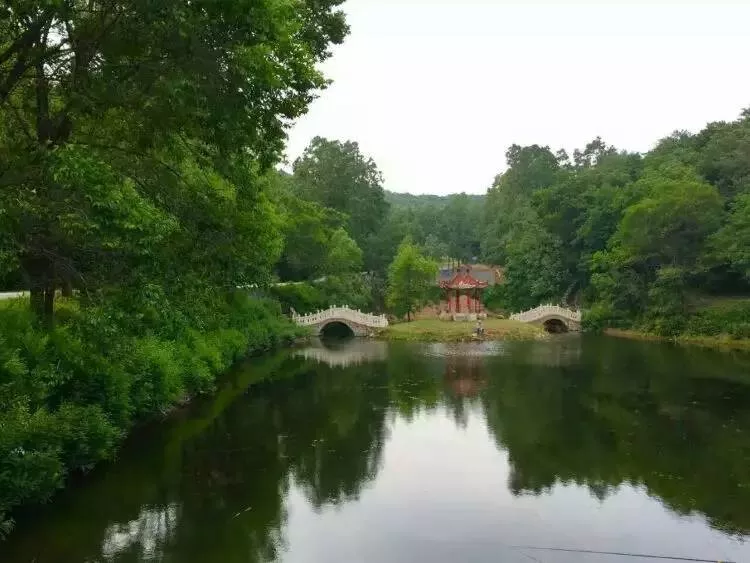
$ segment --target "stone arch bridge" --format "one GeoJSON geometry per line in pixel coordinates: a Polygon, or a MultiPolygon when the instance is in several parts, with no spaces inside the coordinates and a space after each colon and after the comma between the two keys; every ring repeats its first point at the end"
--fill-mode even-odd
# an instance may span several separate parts
{"type": "Polygon", "coordinates": [[[375,330],[386,328],[388,325],[388,319],[383,315],[373,315],[349,308],[348,306],[333,306],[328,309],[305,315],[292,314],[292,320],[300,326],[306,326],[312,328],[319,336],[329,325],[336,324],[344,325],[349,328],[355,336],[368,336],[375,330]]]}
{"type": "Polygon", "coordinates": [[[549,305],[541,305],[535,308],[519,313],[511,315],[510,319],[522,322],[537,324],[542,326],[550,332],[571,331],[580,331],[581,327],[581,312],[565,308],[560,306],[547,304],[549,305]]]}

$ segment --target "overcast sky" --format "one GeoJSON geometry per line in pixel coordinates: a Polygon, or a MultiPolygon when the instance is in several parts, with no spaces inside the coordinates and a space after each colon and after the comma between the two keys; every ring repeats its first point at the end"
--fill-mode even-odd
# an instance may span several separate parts
{"type": "Polygon", "coordinates": [[[315,135],[359,142],[361,150],[374,158],[385,177],[385,188],[397,192],[448,194],[456,192],[483,193],[505,166],[504,152],[512,143],[549,145],[553,150],[581,147],[598,135],[619,148],[646,152],[658,139],[677,129],[699,130],[709,121],[736,119],[741,109],[750,106],[750,1],[702,1],[558,2],[486,0],[348,0],[344,6],[352,32],[322,69],[333,82],[291,130],[286,157],[292,162],[315,135]]]}

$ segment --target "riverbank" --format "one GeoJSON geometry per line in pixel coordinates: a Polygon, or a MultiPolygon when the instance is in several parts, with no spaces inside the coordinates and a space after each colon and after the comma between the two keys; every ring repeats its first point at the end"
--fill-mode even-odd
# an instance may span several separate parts
{"type": "Polygon", "coordinates": [[[46,326],[31,313],[27,299],[3,301],[0,310],[0,538],[10,532],[14,508],[46,502],[64,485],[69,475],[88,471],[103,460],[112,458],[129,431],[146,421],[162,417],[176,406],[197,395],[214,391],[216,379],[242,358],[295,340],[303,331],[281,315],[278,303],[251,298],[239,292],[209,291],[182,308],[166,299],[149,303],[113,299],[96,303],[62,299],[56,308],[54,325],[46,326]]]}
{"type": "Polygon", "coordinates": [[[618,329],[610,328],[603,331],[607,335],[619,338],[634,340],[669,342],[682,345],[688,345],[716,349],[750,351],[750,339],[736,339],[727,335],[715,336],[687,336],[667,337],[658,335],[651,333],[627,329],[618,329]]]}
{"type": "MultiPolygon", "coordinates": [[[[473,334],[476,323],[444,321],[436,319],[426,319],[393,324],[378,334],[378,338],[391,341],[456,342],[476,340],[473,334]]],[[[482,322],[485,332],[482,340],[537,340],[546,338],[547,334],[541,327],[513,320],[488,318],[482,322]]]]}

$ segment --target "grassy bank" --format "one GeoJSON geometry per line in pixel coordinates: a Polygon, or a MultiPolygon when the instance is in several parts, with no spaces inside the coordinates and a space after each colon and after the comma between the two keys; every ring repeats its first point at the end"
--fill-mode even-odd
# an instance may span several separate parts
{"type": "Polygon", "coordinates": [[[675,311],[649,310],[638,319],[619,318],[617,329],[606,325],[610,322],[606,319],[597,319],[596,311],[587,313],[583,320],[585,328],[596,331],[601,330],[612,336],[631,339],[661,341],[719,349],[750,350],[750,300],[747,296],[733,297],[720,297],[701,295],[692,295],[687,301],[686,306],[683,310],[675,311]]]}
{"type": "Polygon", "coordinates": [[[750,339],[738,339],[734,338],[729,335],[707,336],[691,336],[683,335],[674,337],[672,336],[661,336],[653,333],[634,330],[618,329],[611,328],[604,330],[605,334],[616,337],[637,340],[668,342],[684,345],[692,345],[706,348],[732,350],[741,350],[750,351],[750,339]]]}
{"type": "Polygon", "coordinates": [[[164,296],[149,295],[147,300],[125,299],[83,303],[73,300],[62,302],[57,308],[54,327],[42,326],[30,312],[27,301],[3,302],[0,306],[0,538],[11,530],[10,512],[18,506],[44,502],[63,486],[69,473],[85,471],[114,454],[120,442],[136,424],[161,415],[189,397],[213,390],[215,379],[240,358],[298,337],[300,330],[282,317],[277,303],[253,299],[239,293],[204,292],[201,299],[185,300],[182,306],[164,296]]]}
{"type": "MultiPolygon", "coordinates": [[[[461,322],[443,321],[436,319],[429,319],[393,324],[379,334],[379,337],[386,340],[401,341],[456,342],[473,340],[474,322],[461,322]]],[[[537,326],[506,319],[486,319],[483,323],[485,331],[484,340],[529,340],[545,338],[546,334],[543,329],[537,326]]]]}

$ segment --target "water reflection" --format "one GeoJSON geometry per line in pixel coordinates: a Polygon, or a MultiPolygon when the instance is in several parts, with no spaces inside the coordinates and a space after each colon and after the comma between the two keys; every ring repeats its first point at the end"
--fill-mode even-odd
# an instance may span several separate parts
{"type": "Polygon", "coordinates": [[[315,345],[302,348],[294,351],[293,355],[335,367],[347,367],[369,362],[386,360],[388,352],[388,344],[383,341],[358,338],[354,339],[317,341],[315,345]]]}
{"type": "Polygon", "coordinates": [[[157,509],[144,508],[138,518],[126,524],[112,524],[104,532],[104,538],[101,551],[105,559],[115,559],[130,553],[135,559],[161,559],[164,555],[164,545],[172,538],[178,519],[178,506],[171,505],[157,509]]]}
{"type": "MultiPolygon", "coordinates": [[[[0,550],[3,562],[152,561],[286,561],[528,561],[527,555],[508,549],[509,544],[528,543],[600,549],[640,547],[640,552],[749,559],[750,549],[741,541],[750,530],[750,359],[652,344],[565,336],[545,342],[438,346],[392,345],[359,339],[341,347],[297,350],[250,362],[225,382],[214,398],[197,404],[168,423],[135,437],[117,462],[96,472],[83,487],[66,493],[37,514],[22,515],[18,532],[0,550]]],[[[538,561],[597,561],[582,555],[534,553],[538,561]]]]}

